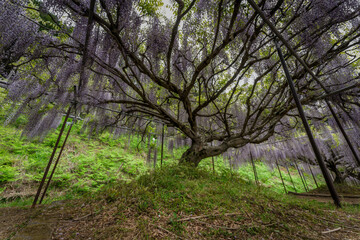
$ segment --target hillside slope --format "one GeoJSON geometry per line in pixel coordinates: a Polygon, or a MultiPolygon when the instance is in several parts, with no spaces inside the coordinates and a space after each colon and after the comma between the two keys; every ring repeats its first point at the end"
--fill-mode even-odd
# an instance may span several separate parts
{"type": "Polygon", "coordinates": [[[318,203],[313,201],[299,200],[295,198],[275,193],[267,189],[256,186],[239,178],[236,174],[226,172],[214,175],[202,170],[176,166],[172,166],[165,169],[149,172],[130,182],[119,182],[106,186],[97,193],[88,196],[84,199],[60,201],[48,206],[41,206],[35,210],[25,209],[21,210],[12,208],[1,209],[2,213],[16,211],[21,220],[13,218],[13,226],[8,221],[7,228],[0,231],[7,234],[0,237],[9,237],[15,239],[25,233],[31,217],[37,221],[47,222],[45,229],[52,228],[52,239],[360,239],[360,211],[358,206],[346,206],[342,209],[335,209],[332,204],[318,203]],[[333,232],[326,231],[339,229],[333,232]]]}
{"type": "MultiPolygon", "coordinates": [[[[46,200],[48,202],[56,200],[77,198],[85,193],[95,192],[103,186],[121,179],[129,181],[138,177],[154,166],[153,162],[147,164],[147,144],[141,141],[141,136],[135,134],[131,135],[125,134],[116,139],[110,134],[106,132],[96,137],[90,137],[85,133],[81,133],[81,122],[74,126],[64,150],[50,186],[46,200]]],[[[18,125],[4,126],[0,116],[0,206],[16,206],[28,204],[32,201],[56,141],[59,129],[52,132],[41,141],[34,139],[29,140],[21,136],[21,119],[19,119],[18,125]]],[[[260,161],[256,161],[257,174],[262,185],[270,188],[279,193],[284,192],[279,173],[276,168],[271,169],[260,161]]],[[[236,168],[230,166],[222,157],[217,156],[214,163],[215,171],[219,174],[225,171],[239,173],[244,180],[254,181],[254,173],[250,164],[240,166],[236,168]]],[[[295,168],[288,168],[293,178],[290,178],[286,169],[281,167],[283,177],[288,191],[305,191],[302,181],[295,168]]],[[[175,148],[170,151],[165,144],[163,164],[164,167],[176,164],[185,148],[175,148]]],[[[199,168],[213,172],[211,158],[201,161],[199,168]]],[[[313,190],[316,186],[312,178],[305,173],[308,187],[313,190]]],[[[160,151],[161,147],[158,143],[156,168],[160,168],[160,151]]],[[[317,183],[323,183],[322,179],[318,174],[317,183]]],[[[60,152],[60,145],[57,152],[60,152]]],[[[152,154],[152,162],[154,154],[152,154]]]]}

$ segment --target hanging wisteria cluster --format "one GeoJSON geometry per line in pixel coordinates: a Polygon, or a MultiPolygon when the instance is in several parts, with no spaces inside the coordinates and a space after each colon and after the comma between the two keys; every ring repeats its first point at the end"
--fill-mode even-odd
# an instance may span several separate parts
{"type": "MultiPolygon", "coordinates": [[[[297,167],[298,164],[302,170],[303,169],[310,174],[319,173],[319,169],[310,170],[310,166],[317,166],[317,161],[306,135],[301,135],[299,129],[293,128],[287,131],[286,135],[273,135],[268,141],[258,144],[248,144],[240,149],[231,149],[222,155],[234,167],[244,164],[248,164],[252,161],[262,161],[272,169],[278,164],[285,167],[290,166],[297,167]]],[[[360,166],[354,157],[333,120],[330,116],[326,118],[327,125],[318,123],[318,121],[313,121],[316,132],[316,142],[320,149],[323,158],[328,168],[335,176],[334,181],[338,183],[350,182],[360,184],[360,166]]],[[[358,138],[359,128],[351,122],[347,122],[346,126],[346,130],[356,148],[360,150],[360,142],[358,138]]],[[[313,108],[312,114],[317,114],[313,108]]],[[[318,117],[322,114],[317,112],[318,117]]]]}
{"type": "MultiPolygon", "coordinates": [[[[188,141],[189,147],[180,160],[197,165],[202,159],[224,153],[230,148],[240,148],[250,144],[265,142],[276,133],[281,134],[294,127],[298,119],[273,43],[273,34],[247,2],[238,0],[227,1],[179,0],[171,2],[172,17],[164,17],[159,5],[144,5],[144,1],[80,0],[45,0],[41,2],[29,0],[9,0],[1,3],[2,11],[0,25],[0,51],[2,76],[12,70],[15,74],[8,81],[8,101],[13,101],[14,105],[6,124],[25,113],[29,122],[24,132],[28,136],[44,136],[49,129],[56,127],[65,108],[76,102],[76,112],[85,119],[83,130],[96,134],[104,129],[116,130],[119,126],[126,127],[145,133],[157,121],[181,132],[183,141],[188,141]]],[[[358,56],[360,17],[360,2],[355,0],[280,1],[260,1],[259,5],[285,38],[302,57],[330,91],[356,83],[359,77],[358,56]]],[[[323,105],[319,100],[324,93],[323,88],[314,81],[294,58],[287,54],[286,58],[301,99],[309,111],[323,105]]],[[[336,110],[347,111],[342,120],[354,123],[359,112],[358,107],[359,89],[355,89],[332,96],[331,101],[338,106],[336,110]]],[[[176,138],[168,143],[177,146],[182,144],[176,138]]]]}
{"type": "MultiPolygon", "coordinates": [[[[0,49],[0,74],[3,76],[7,76],[11,71],[13,67],[11,63],[17,62],[20,58],[28,53],[27,51],[29,47],[33,44],[36,38],[36,33],[38,29],[37,25],[33,23],[29,20],[25,19],[26,13],[24,9],[19,7],[15,4],[11,4],[7,1],[1,1],[0,6],[0,19],[1,23],[0,28],[0,42],[1,40],[0,49]]],[[[14,3],[20,3],[19,1],[14,3]]]]}

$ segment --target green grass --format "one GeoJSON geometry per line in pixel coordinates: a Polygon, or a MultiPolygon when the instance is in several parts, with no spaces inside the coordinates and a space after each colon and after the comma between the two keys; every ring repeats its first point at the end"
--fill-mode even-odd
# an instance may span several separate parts
{"type": "MultiPolygon", "coordinates": [[[[263,186],[272,188],[273,191],[280,193],[284,193],[284,189],[282,184],[281,177],[282,177],[284,181],[285,185],[287,191],[298,192],[306,192],[305,188],[300,176],[295,168],[289,168],[290,176],[285,167],[280,167],[281,176],[277,168],[271,169],[265,164],[259,161],[256,161],[255,165],[257,173],[259,180],[263,186]]],[[[255,181],[253,169],[251,164],[247,164],[239,168],[238,172],[242,178],[248,180],[255,181]]],[[[304,172],[306,182],[307,186],[310,190],[317,188],[316,184],[311,175],[304,172]]],[[[323,177],[317,174],[316,180],[319,185],[325,184],[323,177]]]]}
{"type": "MultiPolygon", "coordinates": [[[[188,239],[267,239],[269,235],[274,239],[285,239],[285,237],[293,239],[329,239],[329,235],[321,235],[321,231],[339,227],[358,232],[356,227],[359,222],[360,207],[344,204],[344,208],[338,210],[332,203],[321,203],[293,197],[275,192],[271,189],[261,186],[257,186],[251,181],[244,180],[239,174],[232,171],[219,171],[214,174],[204,168],[193,168],[174,164],[162,169],[149,170],[132,180],[117,180],[101,187],[95,192],[86,192],[81,198],[59,202],[55,204],[38,208],[40,219],[50,218],[59,220],[53,238],[74,239],[86,239],[90,237],[94,239],[173,239],[178,237],[188,239]]],[[[348,237],[346,231],[341,231],[331,235],[332,239],[344,239],[348,237]]],[[[30,208],[22,208],[24,214],[32,215],[30,208]]],[[[347,239],[356,239],[353,235],[347,239]]]]}
{"type": "MultiPolygon", "coordinates": [[[[304,201],[284,194],[278,193],[271,188],[263,187],[258,187],[254,182],[244,180],[240,174],[228,171],[223,171],[219,173],[213,174],[205,169],[175,165],[171,165],[166,168],[149,171],[142,175],[134,181],[126,182],[115,182],[106,186],[92,196],[100,199],[104,199],[108,202],[116,201],[121,198],[125,198],[130,200],[136,195],[141,196],[138,202],[138,206],[142,211],[148,208],[156,209],[167,208],[174,212],[182,212],[188,214],[203,214],[207,211],[213,212],[214,208],[221,212],[238,209],[238,205],[250,206],[254,204],[261,206],[263,201],[272,201],[281,202],[287,204],[301,205],[301,207],[310,209],[316,212],[316,209],[337,209],[331,204],[319,203],[315,201],[304,201]],[[248,199],[241,204],[238,202],[239,198],[248,199]]],[[[345,208],[354,209],[349,205],[345,204],[345,208]]],[[[360,210],[359,205],[354,208],[360,210]]]]}
{"type": "MultiPolygon", "coordinates": [[[[50,192],[57,193],[50,196],[50,200],[61,198],[72,198],[87,192],[95,192],[104,185],[120,179],[133,179],[154,166],[148,166],[145,161],[147,152],[145,142],[139,145],[140,136],[133,136],[129,146],[127,136],[123,136],[118,139],[113,139],[109,133],[105,133],[96,138],[90,138],[85,134],[80,134],[80,123],[73,128],[73,129],[52,181],[50,192]]],[[[0,191],[6,193],[11,189],[17,192],[17,196],[24,198],[24,202],[29,202],[25,199],[34,189],[41,179],[56,140],[59,130],[52,132],[42,142],[35,140],[31,141],[21,137],[21,133],[16,126],[0,126],[0,191]]],[[[256,167],[260,181],[265,186],[270,187],[277,192],[283,192],[283,188],[276,169],[271,170],[261,162],[257,162],[256,167]]],[[[215,157],[215,169],[217,173],[228,172],[238,172],[242,178],[248,181],[255,181],[251,165],[245,165],[235,170],[230,170],[221,157],[215,157]]],[[[185,149],[174,149],[172,154],[165,148],[163,168],[176,163],[185,149]]],[[[298,191],[304,191],[300,178],[292,168],[292,176],[298,191]]],[[[198,168],[212,172],[212,167],[211,159],[204,159],[198,168]]],[[[294,191],[287,173],[283,172],[288,190],[294,191]]],[[[160,155],[159,153],[156,168],[160,168],[160,155]]],[[[313,182],[308,175],[308,183],[313,182]]],[[[2,205],[12,204],[2,201],[2,205]]],[[[315,188],[314,183],[309,188],[315,188]]]]}
{"type": "MultiPolygon", "coordinates": [[[[109,139],[109,144],[102,142],[107,137],[102,135],[101,139],[89,139],[84,135],[77,134],[76,129],[69,139],[60,163],[53,178],[52,187],[59,189],[65,189],[71,193],[82,193],[95,190],[106,184],[121,178],[130,179],[148,170],[141,155],[133,151],[124,149],[121,139],[117,140],[116,144],[110,144],[116,140],[109,139]]],[[[47,137],[43,142],[31,141],[21,138],[16,128],[12,127],[0,127],[0,184],[2,191],[20,184],[32,184],[40,181],[52,151],[58,132],[56,131],[47,137]]]]}
{"type": "MultiPolygon", "coordinates": [[[[295,239],[300,239],[299,236],[305,239],[324,239],[317,236],[318,232],[326,227],[335,228],[319,220],[323,218],[335,221],[339,220],[335,213],[342,214],[346,217],[360,212],[359,206],[345,205],[341,211],[336,209],[331,203],[321,203],[314,201],[299,200],[297,198],[277,193],[268,188],[256,186],[253,182],[243,180],[238,173],[227,171],[213,174],[205,169],[199,168],[195,169],[182,166],[175,165],[165,168],[147,172],[137,179],[129,182],[121,182],[113,183],[74,205],[84,205],[96,212],[96,222],[86,222],[91,226],[99,225],[106,226],[98,230],[97,239],[105,239],[111,234],[117,239],[130,238],[129,234],[133,233],[133,237],[141,239],[152,239],[156,233],[154,226],[161,226],[176,235],[188,239],[237,239],[258,239],[271,235],[276,239],[283,239],[283,236],[291,236],[295,239]],[[192,217],[209,215],[209,217],[197,219],[191,219],[192,217]],[[232,226],[235,230],[223,229],[227,226],[232,226]],[[184,218],[190,218],[189,222],[180,220],[184,218]],[[106,216],[113,216],[116,220],[110,219],[106,216]],[[228,212],[235,215],[228,216],[228,212]],[[299,218],[301,222],[301,229],[299,225],[299,218]],[[135,230],[131,226],[136,226],[135,230]]],[[[66,211],[76,211],[80,209],[71,207],[66,211]]],[[[336,226],[340,226],[346,222],[335,222],[336,226]]]]}
{"type": "MultiPolygon", "coordinates": [[[[110,134],[105,132],[99,136],[89,138],[88,134],[81,132],[82,122],[78,121],[74,126],[55,174],[46,201],[62,199],[70,199],[78,197],[85,193],[98,191],[103,186],[121,179],[128,181],[142,175],[153,167],[153,163],[146,165],[147,144],[141,141],[141,135],[132,135],[129,142],[129,135],[123,135],[116,139],[110,134]]],[[[13,106],[5,101],[0,112],[0,192],[3,196],[0,200],[0,206],[19,205],[28,204],[36,189],[41,179],[59,133],[59,128],[51,132],[42,140],[36,139],[29,140],[21,136],[21,130],[26,122],[25,116],[21,116],[13,124],[6,126],[2,125],[13,106]]],[[[274,191],[280,193],[284,192],[282,184],[277,169],[270,169],[258,160],[256,166],[261,185],[270,188],[274,191]]],[[[254,181],[254,176],[251,164],[243,165],[236,169],[231,169],[221,156],[215,158],[215,172],[220,175],[225,172],[229,174],[238,173],[240,177],[246,181],[254,181]]],[[[186,148],[178,148],[170,152],[165,142],[163,168],[176,164],[186,148]]],[[[304,190],[301,180],[295,169],[290,169],[293,180],[298,192],[304,190]]],[[[212,173],[212,165],[211,158],[202,160],[198,168],[212,173]]],[[[288,190],[295,192],[287,172],[282,172],[288,190]]],[[[157,148],[157,161],[156,168],[160,168],[160,144],[154,144],[157,148]]],[[[310,189],[315,188],[312,178],[306,174],[307,181],[310,189]]],[[[4,90],[0,89],[0,99],[4,99],[5,94],[4,90]]],[[[322,179],[318,178],[318,182],[323,183],[322,179]]],[[[59,153],[60,144],[57,151],[59,153]]],[[[69,128],[68,124],[65,131],[69,128]]]]}

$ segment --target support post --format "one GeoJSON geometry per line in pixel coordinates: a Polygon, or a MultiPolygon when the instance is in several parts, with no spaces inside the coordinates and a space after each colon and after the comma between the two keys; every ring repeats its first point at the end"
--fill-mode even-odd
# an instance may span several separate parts
{"type": "Polygon", "coordinates": [[[153,168],[156,169],[157,157],[157,147],[156,145],[154,149],[153,164],[153,168]]]}
{"type": "Polygon", "coordinates": [[[287,192],[286,187],[283,179],[281,171],[279,167],[277,159],[276,160],[276,164],[278,169],[278,173],[279,172],[283,187],[284,187],[284,191],[286,195],[287,192]]]}
{"type": "Polygon", "coordinates": [[[71,108],[72,110],[72,105],[70,105],[67,112],[61,129],[54,147],[53,151],[49,160],[42,179],[39,186],[33,202],[32,207],[33,208],[35,207],[38,199],[40,195],[41,191],[46,179],[48,173],[54,157],[59,143],[62,136],[63,132],[65,128],[66,123],[70,114],[71,108]]]}
{"type": "Polygon", "coordinates": [[[298,173],[300,177],[305,190],[307,193],[307,188],[306,187],[301,173],[297,163],[295,159],[295,165],[297,169],[298,173]]]}
{"type": "Polygon", "coordinates": [[[147,157],[147,164],[151,166],[151,149],[152,151],[151,142],[151,135],[152,134],[148,133],[148,139],[147,148],[148,152],[147,157]]]}
{"type": "Polygon", "coordinates": [[[163,152],[164,148],[164,129],[165,131],[164,126],[164,124],[162,124],[162,128],[161,143],[161,167],[162,169],[163,159],[163,154],[164,150],[163,152]]]}
{"type": "Polygon", "coordinates": [[[275,40],[275,44],[286,76],[290,89],[298,110],[301,119],[306,132],[313,150],[320,167],[323,174],[330,193],[333,199],[335,204],[337,207],[341,207],[341,205],[339,197],[333,184],[333,183],[330,178],[329,173],[323,160],[320,152],[313,136],[309,125],[302,107],[301,103],[299,99],[289,71],[286,64],[281,50],[278,43],[275,40]]]}
{"type": "Polygon", "coordinates": [[[286,168],[291,181],[295,191],[297,194],[297,190],[294,183],[289,170],[287,164],[285,164],[285,166],[286,168]]]}
{"type": "Polygon", "coordinates": [[[215,174],[215,169],[214,158],[212,155],[212,164],[213,174],[215,174]]]}
{"type": "Polygon", "coordinates": [[[50,175],[44,190],[42,194],[41,198],[39,202],[39,204],[41,204],[46,194],[48,188],[52,179],[52,178],[57,166],[60,159],[65,146],[70,133],[70,132],[75,120],[73,119],[71,124],[67,132],[67,134],[65,138],[62,146],[58,156],[55,162],[55,164],[50,175]]]}
{"type": "MultiPolygon", "coordinates": [[[[254,0],[247,0],[264,21],[268,25],[272,31],[282,42],[288,49],[291,53],[300,63],[305,69],[314,79],[325,91],[326,93],[330,93],[327,89],[301,58],[276,28],[267,18],[265,14],[259,7],[254,0]]],[[[312,147],[319,162],[320,159],[319,165],[323,174],[328,187],[332,197],[336,206],[341,207],[340,201],[337,193],[334,187],[332,182],[330,180],[329,174],[324,163],[323,162],[320,154],[315,143],[308,134],[310,142],[316,147],[312,147]]],[[[282,56],[282,63],[284,68],[286,68],[285,62],[282,56]]],[[[300,101],[297,99],[297,106],[301,105],[300,101]]],[[[278,52],[281,52],[279,47],[276,42],[278,52]]],[[[294,86],[291,91],[296,94],[294,86]]],[[[292,79],[288,77],[288,81],[292,83],[292,79]]],[[[285,70],[286,74],[290,76],[287,70],[285,70]]],[[[307,133],[309,130],[312,136],[310,129],[307,130],[307,133]]],[[[305,127],[306,130],[309,127],[305,127]]],[[[294,97],[294,99],[298,97],[294,97]]],[[[300,110],[298,106],[299,112],[300,110]]],[[[306,125],[308,125],[307,123],[306,121],[306,125]]]]}
{"type": "MultiPolygon", "coordinates": [[[[213,174],[215,174],[215,169],[214,158],[212,155],[212,166],[213,174]]],[[[211,141],[211,146],[213,146],[213,144],[211,141]]]]}
{"type": "Polygon", "coordinates": [[[314,181],[318,189],[318,187],[319,187],[316,179],[314,175],[310,165],[308,165],[308,167],[312,175],[314,181]]]}
{"type": "Polygon", "coordinates": [[[230,171],[234,170],[232,168],[232,161],[231,156],[228,156],[228,160],[230,169],[230,171]]]}
{"type": "Polygon", "coordinates": [[[307,189],[307,192],[311,191],[310,190],[305,177],[304,172],[302,168],[299,168],[304,180],[305,185],[307,189]]]}
{"type": "Polygon", "coordinates": [[[250,151],[250,157],[251,161],[254,174],[255,180],[257,185],[259,185],[259,181],[258,178],[255,164],[253,158],[251,150],[250,151]]]}

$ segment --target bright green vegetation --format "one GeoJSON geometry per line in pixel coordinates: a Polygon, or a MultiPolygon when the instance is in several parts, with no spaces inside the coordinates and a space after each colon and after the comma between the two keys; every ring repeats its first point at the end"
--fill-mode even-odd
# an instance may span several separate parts
{"type": "MultiPolygon", "coordinates": [[[[146,165],[147,143],[140,143],[141,137],[135,135],[131,137],[130,146],[127,135],[115,140],[110,134],[106,133],[97,138],[90,138],[85,134],[80,134],[80,128],[78,123],[73,129],[52,181],[52,187],[49,192],[54,199],[73,198],[82,193],[97,191],[101,187],[118,179],[132,179],[144,174],[146,170],[153,167],[153,163],[146,165]]],[[[22,137],[19,129],[14,126],[0,126],[0,186],[5,198],[13,199],[22,198],[20,202],[25,200],[24,204],[30,203],[26,199],[34,194],[37,184],[41,179],[56,140],[59,129],[53,132],[41,142],[36,140],[30,141],[22,137]]],[[[259,161],[256,165],[259,178],[262,184],[277,192],[284,192],[277,168],[271,170],[259,161]]],[[[245,165],[236,170],[230,170],[221,157],[216,157],[215,162],[215,169],[217,174],[228,172],[237,171],[244,180],[255,181],[251,165],[245,165]]],[[[163,167],[176,163],[184,149],[176,149],[171,153],[165,149],[163,167]]],[[[291,173],[298,191],[304,191],[301,180],[294,168],[291,173]]],[[[202,162],[199,168],[212,171],[211,158],[202,162]]],[[[290,179],[287,173],[283,172],[288,190],[293,191],[290,179]]],[[[316,188],[311,177],[307,175],[307,181],[311,189],[316,188]]],[[[160,149],[158,149],[157,164],[156,168],[160,168],[160,149]]],[[[13,204],[19,204],[16,200],[13,204]]]]}
{"type": "MultiPolygon", "coordinates": [[[[272,190],[279,193],[284,193],[284,190],[279,172],[275,165],[271,171],[268,166],[261,162],[256,162],[256,168],[258,176],[260,182],[262,186],[268,187],[272,190]]],[[[280,167],[281,175],[284,180],[285,186],[287,191],[298,192],[305,192],[304,185],[296,169],[297,168],[289,168],[289,173],[290,171],[291,179],[285,167],[280,167]],[[292,180],[294,182],[295,189],[292,184],[292,180]]],[[[253,170],[251,164],[249,164],[239,168],[238,172],[241,177],[246,180],[254,181],[254,177],[253,170]]],[[[314,189],[317,187],[314,180],[313,181],[312,175],[306,174],[308,173],[303,172],[307,186],[309,190],[314,189]]],[[[316,177],[317,184],[320,185],[326,184],[323,179],[322,176],[318,175],[316,177]]]]}
{"type": "MultiPolygon", "coordinates": [[[[141,135],[123,135],[116,140],[108,133],[104,133],[98,137],[90,137],[86,134],[80,132],[82,122],[78,122],[73,128],[52,181],[51,187],[48,192],[47,201],[62,199],[76,198],[85,193],[98,191],[102,186],[112,183],[120,179],[128,181],[142,175],[149,169],[153,168],[153,163],[146,164],[147,148],[147,142],[141,142],[141,135]]],[[[26,121],[24,117],[20,117],[14,124],[4,127],[3,124],[7,110],[12,107],[8,104],[4,104],[0,114],[0,192],[2,196],[0,206],[15,205],[26,205],[31,202],[37,187],[52,151],[59,133],[59,129],[52,132],[43,140],[29,140],[21,136],[21,128],[26,121]]],[[[262,186],[268,187],[275,192],[283,193],[284,191],[277,168],[272,170],[260,162],[256,162],[257,173],[262,186]]],[[[215,157],[215,174],[219,175],[237,172],[241,178],[247,181],[254,181],[254,174],[251,164],[241,166],[237,169],[231,169],[222,157],[215,157]]],[[[165,145],[163,167],[176,164],[181,155],[185,150],[184,148],[174,149],[171,153],[165,145]]],[[[294,183],[298,191],[304,191],[302,181],[295,169],[290,169],[294,183]]],[[[212,173],[212,162],[210,158],[202,161],[198,167],[212,173]]],[[[282,173],[288,191],[295,191],[286,170],[282,169],[282,173]]],[[[305,174],[310,189],[316,188],[312,177],[305,174]]],[[[160,144],[157,144],[157,160],[156,169],[160,169],[160,144]]],[[[0,100],[4,98],[4,91],[0,90],[0,100]]],[[[323,181],[319,178],[318,183],[323,181]]],[[[69,129],[67,125],[65,131],[69,129]]]]}
{"type": "MultiPolygon", "coordinates": [[[[96,139],[89,139],[87,135],[81,135],[75,126],[69,138],[63,154],[52,181],[52,188],[49,192],[58,191],[67,198],[71,198],[75,195],[91,191],[95,191],[104,185],[113,182],[118,179],[131,179],[144,173],[148,168],[145,163],[145,151],[141,152],[137,152],[138,143],[139,137],[134,136],[130,146],[126,146],[127,141],[122,138],[115,140],[108,134],[104,134],[96,139]]],[[[58,130],[46,137],[42,142],[36,141],[29,141],[20,137],[19,131],[13,127],[0,127],[0,178],[1,190],[5,193],[11,188],[17,192],[13,197],[32,195],[25,190],[32,191],[37,187],[35,183],[40,181],[57,138],[58,130]],[[28,187],[28,189],[21,189],[24,187],[28,187]]],[[[143,149],[146,144],[140,144],[139,148],[143,149]]]]}

